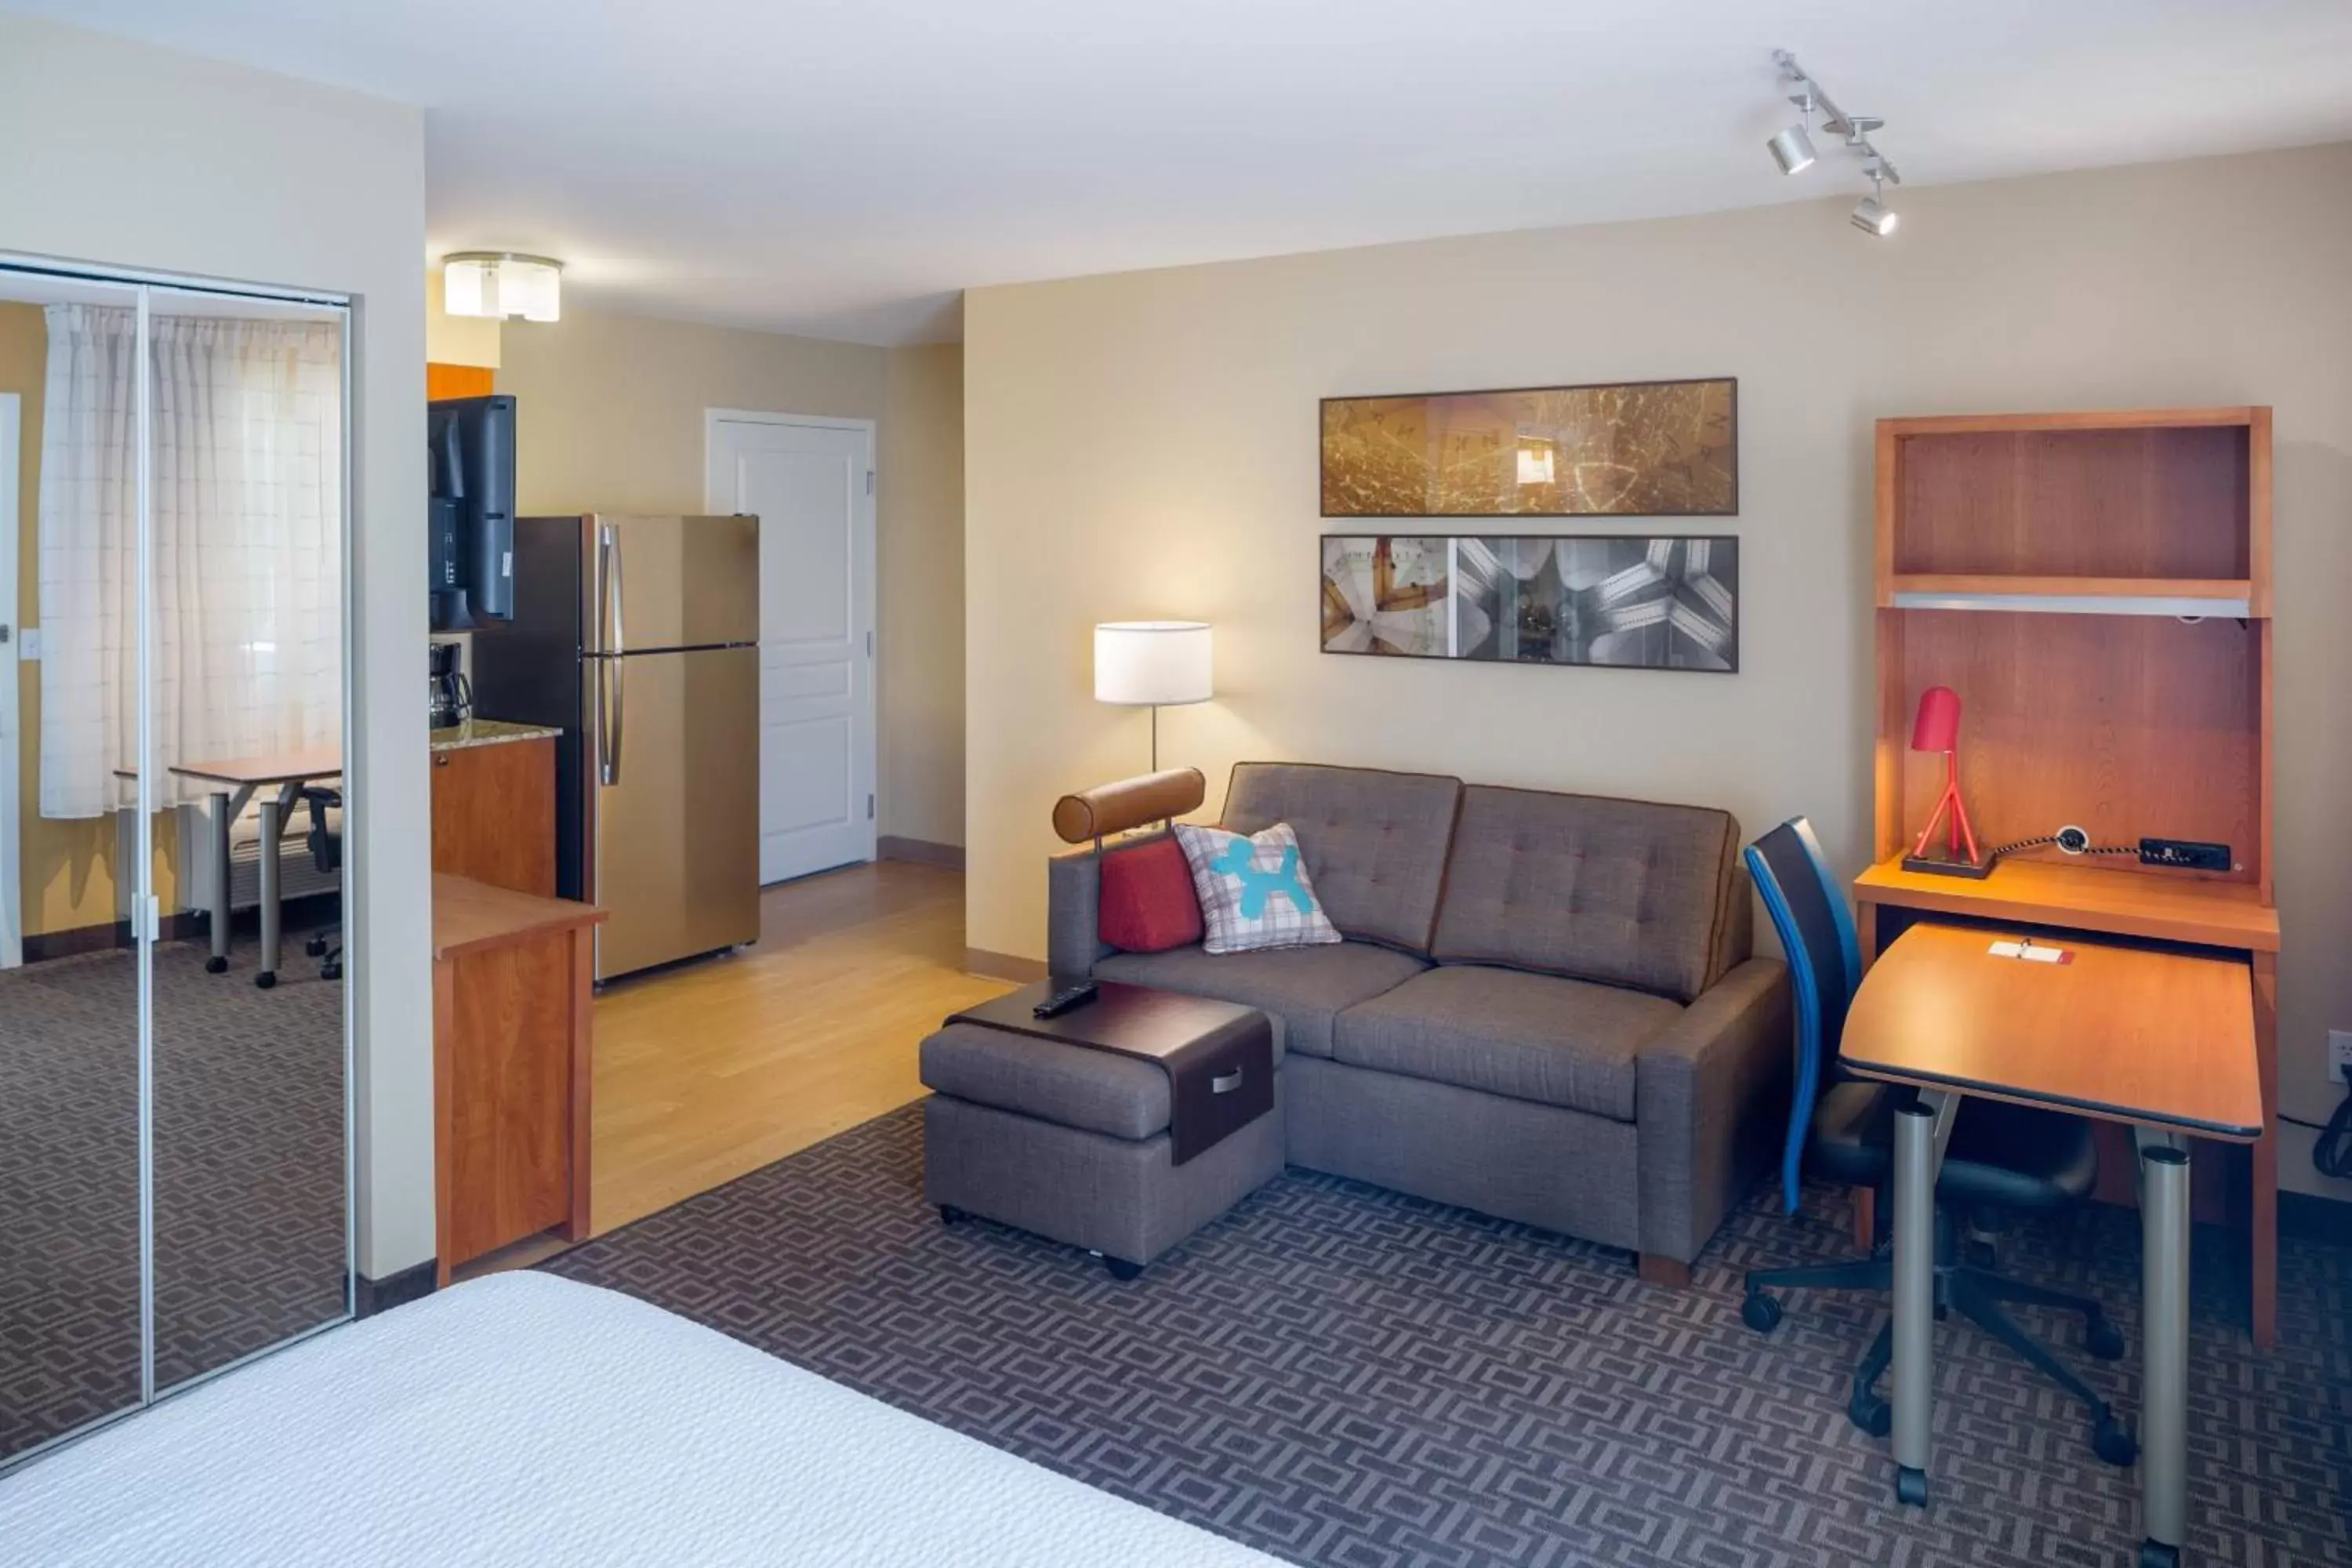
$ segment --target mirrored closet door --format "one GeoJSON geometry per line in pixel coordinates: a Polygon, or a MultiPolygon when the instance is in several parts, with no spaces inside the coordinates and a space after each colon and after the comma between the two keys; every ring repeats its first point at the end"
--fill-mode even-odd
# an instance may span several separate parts
{"type": "Polygon", "coordinates": [[[347,309],[339,302],[156,283],[124,284],[0,266],[0,395],[16,394],[20,428],[13,613],[26,631],[0,645],[19,705],[0,725],[16,789],[0,810],[16,842],[0,874],[0,931],[16,937],[0,955],[0,1463],[348,1316],[350,1291],[349,1034],[341,945],[346,598],[347,309]]]}

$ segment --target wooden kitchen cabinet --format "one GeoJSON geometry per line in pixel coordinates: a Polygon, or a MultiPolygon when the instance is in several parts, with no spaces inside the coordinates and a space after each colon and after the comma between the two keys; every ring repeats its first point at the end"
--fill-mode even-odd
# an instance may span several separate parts
{"type": "Polygon", "coordinates": [[[435,872],[464,877],[490,886],[550,898],[556,894],[555,742],[551,732],[526,738],[436,742],[431,755],[432,868],[435,872]]]}

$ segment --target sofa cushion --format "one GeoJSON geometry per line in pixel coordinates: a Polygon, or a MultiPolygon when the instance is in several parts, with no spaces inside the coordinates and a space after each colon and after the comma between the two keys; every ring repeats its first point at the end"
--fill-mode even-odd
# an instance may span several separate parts
{"type": "Polygon", "coordinates": [[[1108,851],[1099,857],[1098,931],[1101,942],[1125,952],[1162,952],[1201,941],[1203,930],[1202,911],[1187,859],[1172,837],[1161,837],[1136,847],[1108,851]]]}
{"type": "Polygon", "coordinates": [[[1295,834],[1286,823],[1246,837],[1220,828],[1179,823],[1172,829],[1189,868],[1205,932],[1201,945],[1213,955],[1279,948],[1338,944],[1342,941],[1316,894],[1295,834]]]}
{"type": "Polygon", "coordinates": [[[1646,993],[1527,972],[1459,965],[1426,971],[1381,995],[1344,1011],[1336,1021],[1334,1058],[1342,1063],[1580,1110],[1625,1123],[1636,1120],[1636,1064],[1641,1047],[1682,1016],[1683,1007],[1646,993]]]}
{"type": "Polygon", "coordinates": [[[1286,821],[1297,831],[1305,864],[1333,923],[1342,933],[1425,954],[1430,947],[1461,783],[1453,777],[1297,763],[1242,763],[1233,772],[1220,825],[1245,836],[1286,821]]]}
{"type": "Polygon", "coordinates": [[[1464,791],[1433,951],[1439,962],[1497,964],[1645,990],[1684,1003],[1693,1001],[1736,960],[1729,902],[1741,893],[1736,877],[1740,830],[1731,815],[1716,809],[1473,785],[1464,791]]]}
{"type": "Polygon", "coordinates": [[[1099,959],[1093,972],[1100,977],[1256,1006],[1278,1020],[1277,1041],[1285,1049],[1327,1058],[1332,1054],[1332,1020],[1341,1010],[1387,991],[1427,969],[1425,960],[1370,944],[1350,941],[1339,945],[1294,948],[1213,956],[1196,946],[1154,954],[1121,953],[1099,959]]]}

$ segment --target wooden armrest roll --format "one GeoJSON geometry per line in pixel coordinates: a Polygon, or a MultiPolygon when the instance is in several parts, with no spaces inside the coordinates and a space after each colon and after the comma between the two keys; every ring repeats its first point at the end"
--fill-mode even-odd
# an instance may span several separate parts
{"type": "Polygon", "coordinates": [[[1060,837],[1070,844],[1084,843],[1197,809],[1205,798],[1205,777],[1198,769],[1188,768],[1160,772],[1117,781],[1063,796],[1053,808],[1053,826],[1060,837]]]}

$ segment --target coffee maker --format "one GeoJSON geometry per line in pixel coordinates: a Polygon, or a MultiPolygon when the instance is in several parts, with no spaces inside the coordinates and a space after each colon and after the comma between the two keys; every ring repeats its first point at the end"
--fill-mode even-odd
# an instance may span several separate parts
{"type": "Polygon", "coordinates": [[[462,668],[462,645],[452,640],[429,644],[430,673],[430,727],[437,730],[462,724],[471,716],[473,701],[470,685],[462,668]]]}

